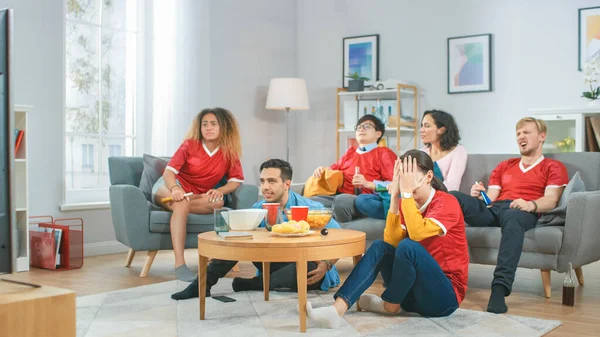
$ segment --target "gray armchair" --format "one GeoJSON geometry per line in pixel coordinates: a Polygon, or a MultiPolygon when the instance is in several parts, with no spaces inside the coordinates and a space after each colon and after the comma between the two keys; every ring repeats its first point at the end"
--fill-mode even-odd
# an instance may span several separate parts
{"type": "MultiPolygon", "coordinates": [[[[136,251],[148,251],[148,255],[139,277],[146,277],[158,250],[171,250],[172,246],[169,224],[171,213],[147,201],[139,186],[143,170],[142,157],[110,157],[109,162],[109,173],[111,185],[109,189],[109,194],[112,220],[117,240],[130,248],[125,266],[129,267],[136,251]]],[[[188,221],[185,248],[197,248],[197,234],[214,230],[213,223],[213,214],[201,215],[189,214],[188,221]]],[[[242,184],[231,196],[224,206],[236,209],[250,208],[258,199],[258,188],[252,185],[242,184]]]]}

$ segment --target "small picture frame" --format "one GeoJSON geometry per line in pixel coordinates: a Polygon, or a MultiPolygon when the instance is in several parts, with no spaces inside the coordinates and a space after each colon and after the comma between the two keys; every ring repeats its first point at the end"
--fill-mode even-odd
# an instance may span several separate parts
{"type": "Polygon", "coordinates": [[[447,46],[448,58],[448,94],[483,92],[492,91],[492,43],[491,34],[476,35],[448,38],[447,46]]]}
{"type": "Polygon", "coordinates": [[[582,8],[578,10],[578,30],[579,34],[578,41],[578,52],[579,56],[578,61],[578,70],[581,71],[585,63],[593,60],[600,55],[600,7],[590,7],[588,8],[582,8]]]}
{"type": "Polygon", "coordinates": [[[350,37],[343,38],[343,67],[342,82],[344,88],[348,88],[348,80],[347,75],[357,72],[362,77],[366,77],[371,80],[365,82],[365,87],[370,86],[379,79],[379,34],[369,35],[350,37]]]}

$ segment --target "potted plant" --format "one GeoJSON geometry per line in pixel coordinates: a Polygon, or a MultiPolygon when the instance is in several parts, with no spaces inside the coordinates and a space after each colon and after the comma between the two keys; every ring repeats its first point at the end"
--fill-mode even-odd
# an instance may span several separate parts
{"type": "Polygon", "coordinates": [[[361,77],[358,72],[353,72],[355,73],[349,73],[346,77],[351,79],[348,82],[348,91],[351,92],[364,91],[364,81],[367,81],[371,79],[366,77],[361,77]]]}

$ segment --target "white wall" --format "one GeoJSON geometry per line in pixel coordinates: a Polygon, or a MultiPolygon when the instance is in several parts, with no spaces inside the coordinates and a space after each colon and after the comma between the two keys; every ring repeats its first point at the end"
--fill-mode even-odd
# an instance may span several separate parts
{"type": "Polygon", "coordinates": [[[235,0],[210,1],[210,42],[211,72],[210,76],[211,96],[211,105],[224,107],[232,111],[240,123],[243,148],[242,161],[246,183],[258,184],[258,170],[262,162],[270,158],[285,158],[286,153],[285,136],[285,115],[283,111],[267,110],[265,106],[270,78],[275,77],[291,77],[295,76],[296,56],[296,1],[264,0],[243,1],[235,0]]]}
{"type": "Polygon", "coordinates": [[[419,113],[431,108],[444,109],[456,117],[462,136],[462,142],[470,153],[516,153],[514,126],[519,118],[525,116],[529,108],[568,107],[585,106],[586,102],[579,96],[584,89],[582,73],[577,70],[578,8],[600,6],[599,1],[585,0],[517,0],[495,1],[467,0],[452,1],[432,0],[413,1],[407,0],[376,0],[368,2],[353,0],[337,1],[298,0],[297,26],[298,34],[297,76],[307,79],[311,109],[298,127],[302,135],[311,134],[298,140],[293,152],[305,160],[295,160],[296,181],[305,180],[318,165],[327,165],[335,161],[335,88],[342,85],[342,38],[347,37],[372,34],[380,34],[380,79],[392,78],[416,82],[424,91],[419,113]],[[492,33],[493,92],[447,95],[447,37],[492,33]]]}

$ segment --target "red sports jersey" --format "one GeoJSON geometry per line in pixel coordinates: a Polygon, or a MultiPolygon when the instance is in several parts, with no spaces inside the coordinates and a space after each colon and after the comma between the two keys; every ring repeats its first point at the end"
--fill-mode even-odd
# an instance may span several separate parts
{"type": "MultiPolygon", "coordinates": [[[[468,276],[469,256],[463,214],[457,199],[453,196],[443,191],[437,191],[432,188],[430,196],[426,203],[420,208],[420,212],[423,218],[429,219],[436,224],[443,230],[443,234],[430,237],[420,241],[420,243],[431,255],[451,282],[458,302],[460,305],[466,294],[468,282],[468,276]]],[[[408,237],[410,238],[410,229],[405,225],[401,207],[399,211],[401,227],[407,230],[408,237]]],[[[406,202],[415,202],[411,200],[406,202]]]]}
{"type": "Polygon", "coordinates": [[[202,194],[213,188],[225,177],[228,181],[243,182],[244,178],[240,161],[237,159],[231,162],[226,160],[222,151],[217,148],[211,153],[203,143],[193,140],[185,140],[171,159],[166,169],[170,170],[176,174],[177,178],[185,192],[192,192],[195,194],[202,194]]]}
{"type": "MultiPolygon", "coordinates": [[[[346,153],[335,163],[330,168],[333,170],[339,170],[343,172],[344,180],[342,186],[338,191],[339,193],[354,194],[354,186],[352,182],[355,173],[355,167],[359,166],[360,172],[368,182],[376,180],[383,181],[392,181],[394,164],[397,157],[395,153],[390,149],[386,147],[377,147],[368,152],[364,152],[354,147],[350,147],[346,153]]],[[[373,193],[371,189],[363,188],[361,193],[373,193]]]]}
{"type": "Polygon", "coordinates": [[[502,190],[497,200],[515,200],[521,198],[527,201],[536,200],[544,196],[546,188],[554,188],[566,186],[569,180],[566,168],[561,162],[551,159],[547,159],[541,156],[536,162],[526,168],[519,157],[507,160],[499,164],[492,172],[489,181],[489,188],[494,188],[502,190]]]}

